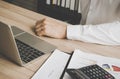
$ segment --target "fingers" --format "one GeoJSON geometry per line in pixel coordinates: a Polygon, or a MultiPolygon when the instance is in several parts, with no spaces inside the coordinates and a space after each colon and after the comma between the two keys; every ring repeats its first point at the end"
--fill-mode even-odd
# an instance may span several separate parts
{"type": "Polygon", "coordinates": [[[38,36],[41,36],[45,34],[45,32],[44,34],[45,28],[44,27],[40,27],[36,29],[35,30],[35,31],[38,36]]]}
{"type": "Polygon", "coordinates": [[[42,30],[36,33],[38,36],[42,36],[45,35],[45,34],[44,30],[42,30]]]}
{"type": "MultiPolygon", "coordinates": [[[[36,26],[35,26],[35,33],[36,33],[36,35],[38,35],[38,36],[50,36],[51,34],[49,34],[49,31],[51,31],[51,26],[55,26],[53,25],[54,23],[46,19],[43,19],[44,20],[38,21],[36,22],[36,26]]],[[[51,32],[50,32],[51,33],[51,32]]]]}
{"type": "Polygon", "coordinates": [[[40,27],[35,30],[37,32],[41,31],[45,29],[44,27],[40,27]]]}
{"type": "Polygon", "coordinates": [[[45,32],[45,22],[44,24],[45,19],[44,19],[40,21],[38,21],[36,22],[35,31],[36,35],[41,36],[45,34],[44,30],[45,32]]]}
{"type": "Polygon", "coordinates": [[[46,25],[43,23],[39,23],[41,24],[36,25],[35,28],[36,29],[44,27],[46,25]]]}
{"type": "Polygon", "coordinates": [[[35,25],[35,27],[36,29],[40,27],[42,27],[40,26],[46,24],[44,23],[45,19],[42,20],[38,21],[37,21],[35,25]]]}

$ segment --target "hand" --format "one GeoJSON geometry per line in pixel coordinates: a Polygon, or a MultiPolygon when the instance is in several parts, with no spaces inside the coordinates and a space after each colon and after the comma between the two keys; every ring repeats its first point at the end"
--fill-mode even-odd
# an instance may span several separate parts
{"type": "Polygon", "coordinates": [[[38,21],[36,22],[35,31],[38,36],[46,36],[56,38],[66,38],[66,33],[67,25],[58,23],[59,22],[48,19],[44,19],[40,21],[38,21]]]}

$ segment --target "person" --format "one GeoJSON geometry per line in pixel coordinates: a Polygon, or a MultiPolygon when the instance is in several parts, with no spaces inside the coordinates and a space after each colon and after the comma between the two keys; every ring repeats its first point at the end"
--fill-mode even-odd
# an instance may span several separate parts
{"type": "Polygon", "coordinates": [[[85,42],[101,44],[106,45],[120,45],[120,12],[120,0],[80,0],[82,19],[80,25],[74,25],[66,24],[62,24],[56,21],[53,21],[48,19],[44,19],[40,21],[37,21],[35,28],[35,31],[38,36],[46,36],[56,38],[61,38],[61,39],[65,38],[69,39],[82,41],[85,42]]]}

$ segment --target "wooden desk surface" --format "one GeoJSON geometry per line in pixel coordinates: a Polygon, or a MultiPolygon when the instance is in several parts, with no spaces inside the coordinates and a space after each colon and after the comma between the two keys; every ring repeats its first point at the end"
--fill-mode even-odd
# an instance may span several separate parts
{"type": "MultiPolygon", "coordinates": [[[[56,20],[51,18],[50,18],[46,16],[39,14],[36,13],[22,8],[16,6],[0,0],[0,21],[1,21],[10,25],[14,25],[32,34],[34,34],[33,30],[36,21],[44,18],[48,18],[52,20],[56,20]]],[[[70,52],[74,50],[76,48],[81,49],[81,50],[90,52],[106,56],[110,56],[112,57],[119,58],[120,60],[120,46],[107,46],[94,44],[79,42],[81,41],[75,41],[63,39],[56,39],[44,37],[39,37],[42,39],[58,47],[58,49],[59,49],[66,52],[70,52]]],[[[48,57],[51,54],[47,54],[43,56],[32,62],[28,64],[24,67],[21,67],[17,65],[5,58],[1,55],[0,56],[0,79],[30,79],[35,72],[42,64],[48,57]]],[[[64,22],[58,21],[62,23],[64,22]]]]}

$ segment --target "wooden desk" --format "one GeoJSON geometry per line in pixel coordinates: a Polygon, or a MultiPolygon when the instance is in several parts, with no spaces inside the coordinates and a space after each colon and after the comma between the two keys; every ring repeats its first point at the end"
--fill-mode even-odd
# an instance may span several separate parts
{"type": "MultiPolygon", "coordinates": [[[[36,13],[22,8],[16,6],[5,2],[0,0],[0,21],[1,21],[8,24],[17,26],[18,27],[32,34],[34,34],[33,30],[36,21],[45,18],[45,17],[50,19],[52,20],[56,20],[51,18],[50,18],[46,16],[39,14],[36,13]]],[[[52,44],[53,44],[59,48],[57,49],[59,49],[66,52],[70,52],[74,50],[76,48],[80,49],[84,51],[87,51],[96,53],[101,55],[114,57],[116,58],[120,58],[120,46],[106,46],[94,44],[79,42],[81,41],[75,41],[63,39],[56,39],[44,37],[39,37],[42,39],[52,44]]],[[[24,67],[21,67],[17,65],[5,58],[1,55],[0,56],[0,79],[30,79],[35,72],[42,64],[47,58],[50,54],[47,54],[43,56],[32,62],[28,64],[24,67]]],[[[64,22],[58,21],[62,23],[64,22]]]]}

